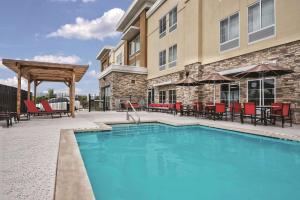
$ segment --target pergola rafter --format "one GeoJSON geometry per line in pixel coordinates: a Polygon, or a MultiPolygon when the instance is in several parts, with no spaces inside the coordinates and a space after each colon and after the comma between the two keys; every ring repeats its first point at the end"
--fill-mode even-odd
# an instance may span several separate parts
{"type": "Polygon", "coordinates": [[[36,92],[37,86],[46,81],[53,82],[62,82],[66,84],[69,88],[70,104],[70,110],[72,117],[75,117],[74,111],[75,93],[75,82],[79,82],[87,70],[89,66],[87,65],[64,64],[58,63],[41,62],[33,61],[20,60],[8,59],[3,59],[2,61],[3,65],[7,66],[8,68],[17,73],[18,82],[17,99],[17,113],[20,114],[21,96],[21,78],[23,77],[28,80],[28,94],[27,98],[30,99],[30,86],[33,81],[34,85],[34,101],[36,101],[36,92]]]}

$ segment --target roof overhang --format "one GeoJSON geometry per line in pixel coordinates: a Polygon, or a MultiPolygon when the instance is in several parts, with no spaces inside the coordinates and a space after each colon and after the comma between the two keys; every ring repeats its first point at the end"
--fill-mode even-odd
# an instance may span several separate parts
{"type": "Polygon", "coordinates": [[[244,72],[253,68],[258,65],[248,65],[250,66],[238,67],[231,69],[218,72],[221,75],[226,76],[224,75],[230,76],[235,75],[239,73],[244,72]]]}
{"type": "Polygon", "coordinates": [[[164,86],[172,85],[175,83],[173,81],[169,80],[170,81],[160,82],[162,83],[157,83],[152,85],[153,87],[157,87],[164,86]]]}
{"type": "Polygon", "coordinates": [[[115,48],[112,46],[104,46],[97,55],[96,58],[98,60],[102,59],[100,58],[102,57],[107,53],[111,51],[111,50],[115,48]]]}
{"type": "Polygon", "coordinates": [[[124,32],[138,17],[143,10],[148,9],[154,4],[156,0],[134,0],[132,4],[129,7],[119,22],[118,22],[116,30],[120,32],[124,32]]]}
{"type": "Polygon", "coordinates": [[[101,79],[108,75],[109,74],[113,72],[128,73],[136,74],[147,75],[148,73],[147,68],[135,66],[116,65],[115,65],[110,65],[109,67],[104,70],[104,71],[100,73],[99,79],[101,79]]]}
{"type": "Polygon", "coordinates": [[[151,16],[157,9],[159,9],[160,6],[168,0],[157,0],[149,10],[147,11],[146,16],[147,18],[151,16]]]}
{"type": "Polygon", "coordinates": [[[21,76],[29,80],[44,81],[61,82],[72,81],[73,71],[75,74],[75,82],[79,82],[88,69],[89,65],[64,64],[58,63],[42,62],[22,60],[6,59],[1,60],[4,65],[16,73],[21,72],[21,76]]]}
{"type": "Polygon", "coordinates": [[[133,38],[140,32],[140,28],[135,26],[130,26],[122,36],[123,37],[120,39],[125,40],[129,41],[133,38]]]}

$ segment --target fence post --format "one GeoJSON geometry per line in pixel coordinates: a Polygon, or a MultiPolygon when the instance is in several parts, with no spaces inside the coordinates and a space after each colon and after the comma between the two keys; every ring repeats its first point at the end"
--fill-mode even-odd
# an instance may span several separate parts
{"type": "Polygon", "coordinates": [[[91,95],[89,93],[88,100],[89,112],[91,111],[91,95]]]}

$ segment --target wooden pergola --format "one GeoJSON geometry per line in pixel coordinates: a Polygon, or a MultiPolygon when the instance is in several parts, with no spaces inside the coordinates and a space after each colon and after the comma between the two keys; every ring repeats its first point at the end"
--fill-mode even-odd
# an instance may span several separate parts
{"type": "Polygon", "coordinates": [[[31,83],[34,82],[34,101],[36,101],[36,90],[38,85],[44,81],[55,82],[62,82],[66,84],[69,88],[70,105],[69,107],[72,117],[75,117],[74,109],[75,95],[75,82],[79,82],[83,76],[86,72],[89,66],[87,65],[63,64],[57,63],[41,62],[20,60],[8,59],[2,59],[2,63],[7,67],[13,71],[17,73],[18,84],[17,91],[17,114],[21,115],[21,79],[22,77],[28,80],[28,94],[27,99],[30,99],[30,93],[31,83]]]}

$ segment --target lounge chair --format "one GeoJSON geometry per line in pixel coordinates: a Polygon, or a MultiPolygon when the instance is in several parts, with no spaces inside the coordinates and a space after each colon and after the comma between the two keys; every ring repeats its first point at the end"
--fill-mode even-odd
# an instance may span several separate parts
{"type": "Polygon", "coordinates": [[[45,112],[55,114],[59,114],[61,118],[61,114],[67,114],[69,117],[69,111],[65,110],[53,110],[48,102],[49,101],[43,100],[42,99],[41,103],[45,111],[45,112]]]}
{"type": "Polygon", "coordinates": [[[275,125],[276,121],[277,118],[281,119],[282,127],[283,128],[286,121],[288,121],[290,122],[290,126],[292,126],[292,117],[291,112],[290,103],[273,103],[271,108],[271,112],[269,116],[269,117],[271,120],[273,125],[275,125]]]}
{"type": "Polygon", "coordinates": [[[244,107],[243,111],[241,115],[241,121],[242,125],[244,123],[244,119],[245,117],[249,117],[251,119],[251,123],[255,123],[254,124],[256,127],[257,117],[256,108],[256,104],[253,102],[247,102],[249,103],[244,103],[244,107]]]}
{"type": "Polygon", "coordinates": [[[24,100],[24,102],[27,108],[27,117],[29,120],[31,115],[37,116],[46,115],[51,115],[52,119],[53,118],[53,114],[55,113],[51,112],[52,113],[48,112],[40,111],[38,110],[33,102],[29,100],[24,100]]]}
{"type": "Polygon", "coordinates": [[[12,121],[9,113],[7,113],[1,112],[0,115],[0,121],[3,120],[5,120],[7,122],[7,126],[8,128],[11,124],[12,127],[12,121]]]}

